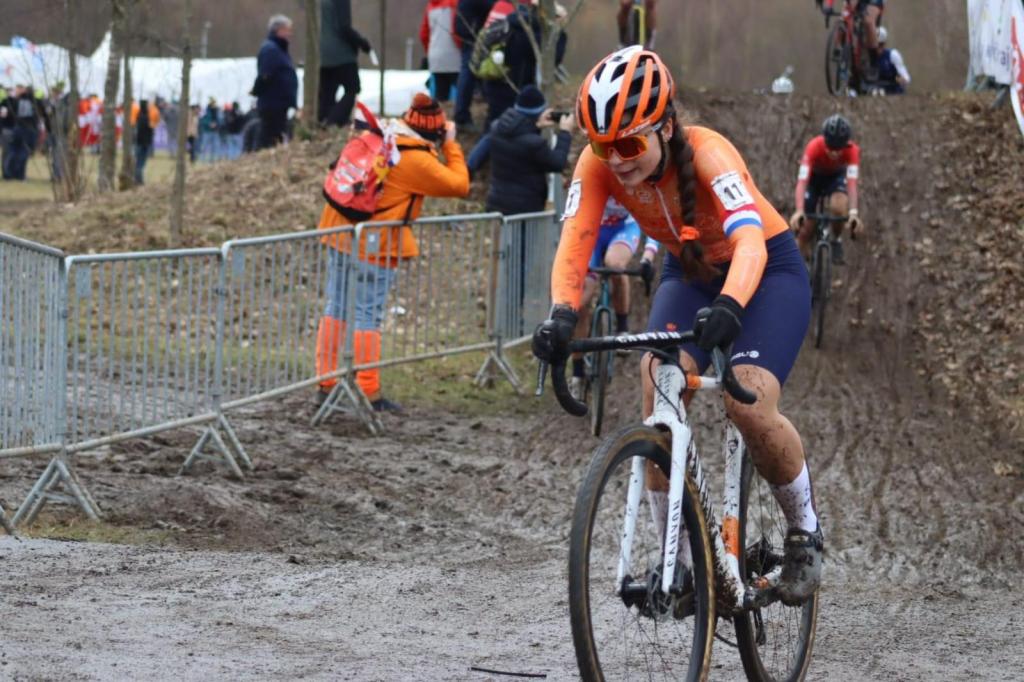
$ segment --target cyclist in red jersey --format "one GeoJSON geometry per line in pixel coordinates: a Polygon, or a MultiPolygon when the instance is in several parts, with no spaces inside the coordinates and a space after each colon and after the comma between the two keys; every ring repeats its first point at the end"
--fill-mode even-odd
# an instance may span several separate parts
{"type": "MultiPolygon", "coordinates": [[[[712,129],[681,125],[673,101],[675,87],[672,75],[656,53],[631,45],[603,59],[587,76],[577,98],[577,115],[591,142],[580,155],[566,201],[563,229],[552,273],[552,312],[534,333],[533,350],[537,358],[558,364],[565,361],[576,324],[591,255],[599,239],[601,218],[609,196],[614,198],[636,219],[644,233],[665,245],[667,252],[648,323],[648,330],[696,330],[697,342],[682,346],[680,362],[690,373],[702,373],[710,363],[710,352],[717,347],[730,354],[737,378],[759,397],[753,405],[743,405],[724,394],[726,412],[745,438],[757,470],[770,484],[788,522],[779,597],[787,604],[800,604],[814,593],[821,579],[823,537],[814,504],[801,438],[791,422],[779,412],[781,389],[799,351],[810,317],[810,289],[805,267],[786,222],[757,189],[741,156],[728,140],[712,129]]],[[[665,527],[668,483],[658,470],[648,471],[647,485],[655,525],[665,527]]],[[[653,411],[653,366],[658,362],[648,355],[641,364],[644,417],[653,411]]]]}
{"type": "Polygon", "coordinates": [[[868,52],[870,63],[869,73],[865,74],[866,79],[872,81],[877,80],[881,50],[878,37],[881,24],[881,16],[884,10],[885,0],[815,0],[816,4],[828,12],[838,14],[837,4],[845,1],[852,11],[864,14],[863,28],[864,26],[863,46],[868,52]]]}
{"type": "MultiPolygon", "coordinates": [[[[822,133],[808,142],[801,159],[795,193],[795,211],[790,220],[791,227],[798,235],[798,243],[805,258],[809,258],[811,245],[815,231],[816,222],[806,218],[806,213],[812,213],[822,210],[836,216],[846,217],[852,235],[856,237],[864,231],[864,226],[859,216],[858,205],[858,189],[860,154],[860,147],[851,140],[852,132],[851,126],[842,115],[834,114],[826,119],[823,125],[822,133]]],[[[839,240],[843,226],[840,222],[835,228],[836,244],[835,257],[837,261],[842,262],[842,246],[839,240]]]]}
{"type": "Polygon", "coordinates": [[[865,13],[863,25],[864,29],[864,45],[868,50],[870,62],[870,71],[867,75],[868,80],[877,80],[881,53],[879,34],[882,13],[884,9],[885,0],[858,0],[857,10],[865,13]]]}

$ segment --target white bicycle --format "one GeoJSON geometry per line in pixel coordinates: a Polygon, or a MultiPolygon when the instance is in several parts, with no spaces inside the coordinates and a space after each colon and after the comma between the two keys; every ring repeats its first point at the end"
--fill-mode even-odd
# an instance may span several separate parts
{"type": "MultiPolygon", "coordinates": [[[[716,377],[687,376],[679,364],[678,346],[694,340],[693,331],[650,333],[573,341],[569,350],[581,353],[629,349],[650,351],[662,360],[654,376],[656,391],[653,415],[641,425],[628,426],[598,445],[577,496],[570,539],[569,574],[570,617],[579,669],[583,680],[626,679],[704,680],[710,671],[713,639],[716,635],[717,617],[732,618],[744,669],[750,680],[802,680],[809,665],[815,632],[818,603],[817,593],[800,606],[788,607],[777,599],[776,589],[781,575],[786,521],[766,482],[757,474],[738,430],[730,423],[725,438],[725,483],[721,525],[717,519],[681,395],[684,390],[723,389],[738,401],[750,405],[757,398],[737,382],[727,355],[717,348],[712,355],[716,377]],[[647,482],[654,486],[668,479],[667,497],[649,494],[647,482]]],[[[552,383],[561,407],[578,417],[587,414],[587,406],[571,398],[562,365],[552,367],[552,383]]],[[[546,367],[542,363],[537,394],[542,391],[546,367]]]]}

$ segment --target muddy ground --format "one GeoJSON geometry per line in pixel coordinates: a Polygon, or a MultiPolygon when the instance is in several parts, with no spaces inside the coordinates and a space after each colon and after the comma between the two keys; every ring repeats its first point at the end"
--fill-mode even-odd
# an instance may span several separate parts
{"type": "MultiPolygon", "coordinates": [[[[566,606],[565,560],[571,503],[594,441],[583,423],[557,412],[551,400],[511,399],[499,414],[467,414],[417,402],[403,418],[387,417],[385,436],[370,438],[356,422],[340,418],[317,430],[309,428],[307,395],[238,412],[231,418],[258,467],[244,483],[208,466],[182,478],[173,476],[197,435],[185,430],[85,453],[74,461],[112,526],[149,541],[141,546],[0,538],[0,679],[305,678],[375,680],[460,680],[511,679],[472,671],[473,666],[566,679],[576,677],[566,606]]],[[[939,263],[955,245],[931,221],[946,159],[938,156],[942,114],[953,104],[922,98],[855,102],[850,113],[864,149],[863,191],[871,240],[847,244],[847,266],[838,269],[825,347],[806,346],[786,387],[782,408],[803,434],[827,542],[826,580],[810,679],[864,680],[1019,679],[1024,663],[1019,575],[1024,562],[1024,477],[1020,433],[997,409],[968,410],[931,369],[929,342],[921,333],[922,311],[943,310],[974,295],[969,272],[939,283],[914,248],[929,235],[939,263]]],[[[761,188],[787,212],[801,144],[836,103],[828,99],[758,100],[740,94],[696,99],[700,119],[737,139],[761,188]]],[[[608,428],[635,420],[638,404],[635,360],[620,365],[608,428]]],[[[0,501],[15,507],[43,463],[19,460],[0,466],[0,501]]],[[[706,399],[695,411],[706,456],[715,461],[721,412],[706,399]]],[[[729,646],[716,642],[714,680],[743,679],[739,661],[729,646]]],[[[35,532],[53,536],[75,516],[51,507],[35,532]]],[[[996,343],[1012,364],[1021,354],[1012,330],[996,343]]]]}

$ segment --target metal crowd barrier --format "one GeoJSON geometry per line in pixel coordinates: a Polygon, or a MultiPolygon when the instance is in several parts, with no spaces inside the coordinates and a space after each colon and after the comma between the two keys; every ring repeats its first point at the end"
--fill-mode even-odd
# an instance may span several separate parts
{"type": "Polygon", "coordinates": [[[348,371],[314,417],[314,425],[323,421],[347,401],[372,432],[379,432],[381,424],[355,385],[355,372],[475,351],[490,351],[496,347],[492,316],[496,289],[494,255],[502,225],[500,213],[419,219],[404,229],[400,221],[362,223],[356,227],[351,249],[362,255],[347,260],[347,281],[353,284],[347,288],[345,362],[348,371]],[[354,321],[365,315],[366,299],[372,299],[383,314],[380,319],[381,349],[379,361],[367,362],[354,356],[354,321]],[[396,241],[403,245],[395,250],[396,241]]]}
{"type": "Polygon", "coordinates": [[[498,271],[498,331],[507,345],[529,337],[536,325],[546,318],[550,308],[550,274],[560,235],[560,226],[554,219],[552,212],[508,216],[503,226],[501,244],[501,265],[498,271]]]}
{"type": "Polygon", "coordinates": [[[48,500],[76,501],[90,517],[99,518],[99,509],[72,469],[70,454],[182,426],[202,424],[206,427],[180,470],[203,458],[226,464],[239,478],[252,464],[224,413],[336,377],[337,385],[314,418],[315,425],[337,410],[351,409],[376,434],[382,425],[355,381],[358,371],[477,351],[489,354],[476,379],[482,385],[500,371],[518,391],[522,386],[501,350],[525,339],[549,309],[548,280],[560,229],[551,212],[502,218],[499,213],[420,219],[411,226],[418,249],[401,251],[392,259],[385,241],[398,235],[400,223],[375,223],[227,242],[220,248],[66,257],[59,251],[0,234],[0,457],[56,453],[11,522],[31,521],[48,500]],[[318,376],[315,364],[318,324],[328,300],[327,281],[331,266],[346,270],[342,319],[357,320],[367,297],[379,304],[380,360],[357,359],[354,352],[355,324],[349,323],[339,345],[337,370],[318,376]],[[333,260],[325,236],[363,245],[362,258],[333,260]],[[366,273],[367,262],[388,270],[386,278],[366,273]],[[69,494],[56,492],[62,484],[69,494]]]}
{"type": "Polygon", "coordinates": [[[318,375],[315,366],[318,324],[328,300],[327,285],[332,247],[324,243],[324,238],[351,240],[357,227],[347,226],[325,230],[314,230],[269,237],[233,240],[224,245],[227,303],[224,339],[225,366],[223,410],[230,410],[315,385],[326,379],[344,376],[351,370],[341,361],[346,355],[347,337],[339,338],[338,352],[339,363],[336,371],[318,375]]]}
{"type": "Polygon", "coordinates": [[[64,254],[58,250],[6,235],[0,234],[0,457],[60,451],[63,440],[63,351],[61,285],[63,280],[64,254]]]}

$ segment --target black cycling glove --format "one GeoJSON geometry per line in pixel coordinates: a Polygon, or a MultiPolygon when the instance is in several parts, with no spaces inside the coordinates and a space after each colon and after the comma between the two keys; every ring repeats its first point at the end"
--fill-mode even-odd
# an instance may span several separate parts
{"type": "Polygon", "coordinates": [[[553,364],[559,364],[565,360],[569,354],[568,346],[573,336],[578,318],[577,314],[570,307],[563,305],[557,305],[552,308],[549,318],[538,325],[533,335],[532,344],[532,350],[535,356],[541,360],[553,364]]]}
{"type": "Polygon", "coordinates": [[[694,328],[697,346],[707,352],[717,347],[725,349],[729,347],[740,334],[742,327],[740,320],[743,313],[743,307],[734,299],[727,295],[719,295],[713,302],[711,308],[703,308],[697,311],[694,322],[694,328]]]}
{"type": "Polygon", "coordinates": [[[651,292],[651,287],[655,274],[654,264],[650,261],[646,260],[641,260],[640,264],[641,278],[645,286],[646,295],[649,297],[651,292]]]}

